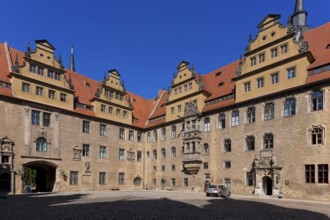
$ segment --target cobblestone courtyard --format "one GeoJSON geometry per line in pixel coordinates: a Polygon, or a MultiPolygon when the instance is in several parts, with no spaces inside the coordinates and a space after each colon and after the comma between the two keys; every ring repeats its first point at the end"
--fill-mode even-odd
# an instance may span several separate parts
{"type": "Polygon", "coordinates": [[[203,193],[164,191],[106,191],[104,192],[83,192],[40,194],[12,195],[8,195],[6,199],[0,199],[1,215],[1,220],[16,219],[91,219],[95,220],[100,219],[315,219],[319,220],[326,219],[330,219],[330,202],[303,201],[283,199],[233,196],[229,198],[207,197],[203,193]]]}

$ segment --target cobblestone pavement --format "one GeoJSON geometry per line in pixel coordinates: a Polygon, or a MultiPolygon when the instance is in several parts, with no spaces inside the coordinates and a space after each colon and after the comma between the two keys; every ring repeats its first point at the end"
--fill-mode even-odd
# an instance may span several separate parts
{"type": "Polygon", "coordinates": [[[0,220],[14,219],[12,220],[21,219],[27,220],[32,219],[40,219],[44,220],[53,219],[91,219],[95,220],[102,219],[282,219],[311,219],[315,220],[330,219],[330,202],[321,202],[272,198],[233,196],[229,198],[210,197],[206,197],[204,193],[165,191],[103,191],[101,192],[75,192],[42,194],[40,193],[21,195],[8,195],[6,199],[0,199],[0,220]]]}

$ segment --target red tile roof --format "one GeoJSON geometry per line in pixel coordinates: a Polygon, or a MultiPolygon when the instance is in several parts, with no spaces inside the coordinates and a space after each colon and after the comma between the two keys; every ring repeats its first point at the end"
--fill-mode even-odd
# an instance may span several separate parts
{"type": "Polygon", "coordinates": [[[309,50],[313,55],[315,59],[315,60],[308,68],[308,69],[312,69],[330,63],[330,22],[327,23],[309,31],[305,33],[304,34],[304,39],[308,42],[309,46],[309,50]],[[329,49],[325,48],[329,47],[329,49]]]}
{"type": "Polygon", "coordinates": [[[135,120],[133,120],[133,125],[138,127],[143,128],[145,127],[145,123],[147,120],[153,108],[153,100],[149,100],[142,98],[142,97],[132,93],[128,92],[129,93],[125,96],[129,98],[133,108],[133,118],[134,116],[135,120]]]}

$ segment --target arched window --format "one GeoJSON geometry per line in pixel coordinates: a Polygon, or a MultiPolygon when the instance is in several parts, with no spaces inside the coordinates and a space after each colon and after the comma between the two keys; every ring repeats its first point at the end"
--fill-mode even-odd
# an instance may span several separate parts
{"type": "Polygon", "coordinates": [[[314,126],[309,130],[311,137],[310,135],[311,139],[311,144],[314,145],[319,145],[323,144],[324,128],[320,126],[314,126]]]}
{"type": "Polygon", "coordinates": [[[48,148],[47,146],[47,142],[45,138],[38,138],[36,142],[36,151],[43,152],[47,152],[47,148],[48,148]]]}
{"type": "Polygon", "coordinates": [[[269,133],[267,134],[265,134],[264,139],[264,149],[273,149],[274,145],[273,147],[274,142],[273,138],[273,134],[269,133]]]}
{"type": "Polygon", "coordinates": [[[153,150],[153,159],[156,160],[157,160],[157,150],[153,150]]]}
{"type": "Polygon", "coordinates": [[[174,158],[176,157],[176,147],[173,146],[171,149],[171,157],[174,158]]]}
{"type": "Polygon", "coordinates": [[[224,152],[231,152],[231,140],[229,139],[225,139],[224,142],[224,152]]]}
{"type": "Polygon", "coordinates": [[[204,153],[205,155],[209,155],[210,151],[209,153],[209,146],[206,142],[204,145],[204,153]]]}
{"type": "Polygon", "coordinates": [[[161,158],[164,159],[166,158],[166,152],[165,148],[162,148],[161,151],[161,158]]]}
{"type": "Polygon", "coordinates": [[[136,186],[140,186],[142,182],[142,180],[139,176],[135,178],[134,181],[134,185],[136,186]]]}
{"type": "Polygon", "coordinates": [[[171,129],[171,137],[172,139],[176,138],[176,126],[172,126],[171,129]]]}

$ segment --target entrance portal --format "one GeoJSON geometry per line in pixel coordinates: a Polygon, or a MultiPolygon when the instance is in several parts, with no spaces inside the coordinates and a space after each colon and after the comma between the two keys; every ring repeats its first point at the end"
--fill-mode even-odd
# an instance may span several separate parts
{"type": "Polygon", "coordinates": [[[36,185],[34,190],[33,188],[33,191],[38,192],[51,192],[53,189],[55,183],[56,175],[56,165],[48,162],[42,161],[36,161],[38,162],[33,162],[25,164],[24,166],[37,171],[36,180],[36,185]]]}
{"type": "Polygon", "coordinates": [[[10,187],[11,179],[10,174],[6,173],[4,173],[0,175],[0,192],[2,192],[6,193],[10,192],[10,187]]]}
{"type": "Polygon", "coordinates": [[[166,189],[166,182],[163,178],[161,181],[161,189],[164,190],[166,189]]]}
{"type": "Polygon", "coordinates": [[[205,181],[204,186],[204,191],[205,193],[208,187],[211,183],[209,181],[205,181]]]}
{"type": "Polygon", "coordinates": [[[267,195],[271,196],[272,194],[272,179],[268,176],[266,176],[262,178],[263,182],[263,191],[265,195],[267,195]]]}

